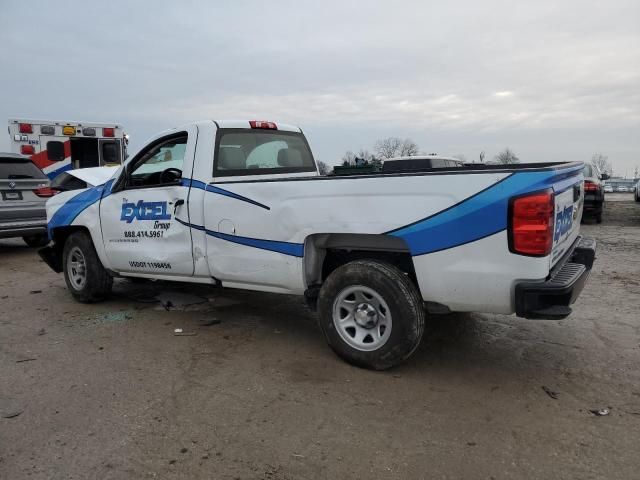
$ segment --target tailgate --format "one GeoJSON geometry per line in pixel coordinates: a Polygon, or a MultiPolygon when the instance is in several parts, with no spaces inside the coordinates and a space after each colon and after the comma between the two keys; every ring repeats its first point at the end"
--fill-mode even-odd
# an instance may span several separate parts
{"type": "Polygon", "coordinates": [[[582,175],[566,180],[558,185],[554,185],[555,203],[555,217],[553,247],[551,257],[551,266],[555,265],[560,258],[564,255],[578,237],[584,198],[582,175]]]}
{"type": "Polygon", "coordinates": [[[37,197],[33,190],[48,184],[47,179],[0,179],[0,220],[4,222],[16,222],[44,218],[46,198],[37,197]]]}

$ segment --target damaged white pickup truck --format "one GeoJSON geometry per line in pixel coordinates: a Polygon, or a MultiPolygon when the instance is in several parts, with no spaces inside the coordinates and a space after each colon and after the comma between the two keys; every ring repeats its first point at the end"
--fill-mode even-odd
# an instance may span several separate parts
{"type": "Polygon", "coordinates": [[[99,301],[109,294],[114,276],[137,277],[210,284],[225,287],[302,295],[319,311],[320,325],[331,348],[346,361],[368,368],[384,369],[404,361],[416,348],[422,338],[426,312],[472,311],[518,315],[527,318],[558,319],[566,317],[583,286],[595,258],[595,241],[578,236],[584,198],[582,163],[474,165],[399,173],[346,176],[319,176],[310,148],[300,128],[261,121],[207,121],[187,125],[158,135],[114,173],[110,180],[96,187],[59,193],[47,202],[48,230],[52,243],[40,252],[43,259],[57,272],[63,272],[71,295],[83,302],[99,301]]]}

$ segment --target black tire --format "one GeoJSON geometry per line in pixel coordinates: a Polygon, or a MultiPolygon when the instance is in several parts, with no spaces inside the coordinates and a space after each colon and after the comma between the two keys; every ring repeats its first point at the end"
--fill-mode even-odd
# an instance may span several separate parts
{"type": "Polygon", "coordinates": [[[600,211],[596,213],[595,216],[596,223],[600,224],[601,222],[602,224],[602,211],[600,211]]]}
{"type": "Polygon", "coordinates": [[[63,266],[65,281],[70,292],[77,301],[84,303],[89,303],[101,301],[108,297],[112,289],[113,279],[111,275],[106,271],[98,257],[90,236],[84,232],[76,232],[68,237],[65,243],[63,251],[63,266]],[[79,249],[84,259],[85,271],[85,279],[83,284],[79,285],[72,280],[73,275],[70,271],[70,255],[73,251],[76,256],[79,249]]]}
{"type": "Polygon", "coordinates": [[[42,247],[46,246],[49,242],[49,238],[45,233],[40,235],[34,235],[26,236],[22,237],[24,241],[28,246],[33,248],[38,247],[42,247]]]}
{"type": "Polygon", "coordinates": [[[321,287],[318,300],[319,322],[328,343],[335,353],[347,362],[360,367],[377,370],[383,370],[400,364],[410,356],[418,346],[423,336],[425,324],[425,312],[422,298],[417,288],[408,276],[393,265],[375,260],[357,260],[346,264],[333,271],[321,287]],[[387,341],[375,350],[365,351],[355,348],[342,338],[335,325],[333,317],[334,305],[339,299],[340,294],[353,286],[363,286],[376,292],[386,303],[392,319],[387,341]]]}

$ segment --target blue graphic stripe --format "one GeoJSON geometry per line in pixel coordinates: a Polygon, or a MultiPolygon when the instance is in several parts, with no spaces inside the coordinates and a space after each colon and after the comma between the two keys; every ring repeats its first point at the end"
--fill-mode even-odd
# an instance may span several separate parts
{"type": "Polygon", "coordinates": [[[387,233],[402,238],[408,245],[412,255],[422,255],[451,248],[482,239],[507,229],[509,199],[515,196],[551,188],[563,191],[582,180],[582,167],[578,166],[566,171],[518,172],[497,183],[491,187],[463,201],[455,206],[407,226],[387,233]]]}
{"type": "Polygon", "coordinates": [[[226,234],[207,229],[203,226],[188,223],[176,218],[178,222],[184,225],[206,233],[208,235],[234,243],[284,254],[289,256],[300,257],[304,257],[304,245],[296,243],[270,240],[258,239],[226,234]]]}
{"type": "Polygon", "coordinates": [[[206,190],[206,188],[207,184],[203,182],[193,179],[187,178],[182,178],[181,182],[183,186],[196,188],[204,190],[206,190]]]}
{"type": "Polygon", "coordinates": [[[52,235],[52,230],[58,227],[71,225],[75,218],[87,208],[102,198],[104,198],[110,194],[114,180],[112,179],[103,185],[93,187],[74,196],[59,208],[48,223],[48,231],[50,239],[52,235]]]}
{"type": "Polygon", "coordinates": [[[67,171],[71,170],[73,166],[72,165],[71,163],[65,165],[58,169],[51,171],[46,174],[49,179],[53,179],[60,174],[66,171],[67,171]]]}
{"type": "Polygon", "coordinates": [[[249,203],[267,210],[270,210],[270,207],[258,202],[243,196],[227,190],[217,187],[213,185],[209,185],[197,180],[184,178],[181,185],[200,189],[232,198],[249,203]]]}

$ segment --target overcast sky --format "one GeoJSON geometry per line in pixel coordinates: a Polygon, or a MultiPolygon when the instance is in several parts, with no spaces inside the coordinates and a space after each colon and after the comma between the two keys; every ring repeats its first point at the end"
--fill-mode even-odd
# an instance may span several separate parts
{"type": "MultiPolygon", "coordinates": [[[[459,2],[337,1],[132,2],[0,1],[0,122],[12,117],[94,121],[116,121],[126,126],[134,150],[157,131],[194,120],[232,118],[273,120],[302,126],[318,159],[337,164],[344,151],[371,148],[377,139],[388,136],[412,137],[424,152],[465,155],[471,161],[484,149],[488,160],[507,145],[524,161],[589,160],[595,151],[610,156],[615,173],[632,175],[635,167],[640,167],[640,1],[463,1],[459,2]]],[[[0,135],[0,150],[9,149],[9,135],[0,135]]]]}

